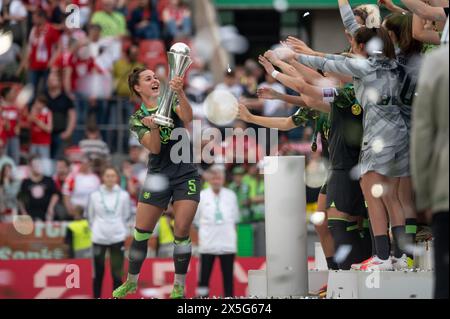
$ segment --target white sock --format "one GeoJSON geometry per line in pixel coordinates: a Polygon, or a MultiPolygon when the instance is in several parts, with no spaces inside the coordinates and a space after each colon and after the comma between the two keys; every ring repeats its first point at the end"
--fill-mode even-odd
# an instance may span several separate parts
{"type": "Polygon", "coordinates": [[[185,286],[186,278],[186,274],[183,275],[179,274],[175,274],[174,284],[176,284],[180,285],[184,287],[185,286]]]}
{"type": "Polygon", "coordinates": [[[139,274],[134,275],[130,274],[128,274],[127,281],[129,281],[137,284],[139,276],[139,274]]]}

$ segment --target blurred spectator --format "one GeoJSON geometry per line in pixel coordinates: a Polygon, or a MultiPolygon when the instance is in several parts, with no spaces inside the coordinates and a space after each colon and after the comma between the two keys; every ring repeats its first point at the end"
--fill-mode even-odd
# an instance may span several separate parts
{"type": "Polygon", "coordinates": [[[99,129],[95,126],[89,126],[86,131],[86,139],[80,141],[79,146],[82,152],[91,160],[97,159],[108,160],[110,155],[110,151],[107,144],[101,139],[100,133],[99,129]]]}
{"type": "Polygon", "coordinates": [[[129,99],[130,93],[128,82],[128,76],[134,68],[143,67],[143,64],[137,61],[139,50],[139,46],[132,44],[126,51],[123,57],[114,64],[113,71],[114,78],[115,84],[115,89],[116,95],[123,99],[129,99]]]}
{"type": "Polygon", "coordinates": [[[33,220],[52,221],[55,213],[54,209],[58,199],[58,195],[55,183],[52,178],[43,175],[43,160],[36,157],[31,157],[29,161],[29,167],[30,177],[23,180],[20,189],[18,196],[20,212],[22,214],[30,215],[33,220]]]}
{"type": "MultiPolygon", "coordinates": [[[[83,43],[77,45],[77,47],[69,60],[69,66],[64,74],[65,74],[64,83],[64,89],[68,94],[69,98],[76,101],[77,125],[83,125],[86,123],[88,108],[87,98],[90,98],[88,88],[88,83],[86,83],[86,79],[97,67],[94,60],[90,55],[88,47],[84,41],[83,43]]],[[[75,140],[78,142],[81,137],[75,140]]]]}
{"type": "MultiPolygon", "coordinates": [[[[70,60],[75,51],[80,45],[85,43],[87,38],[86,33],[82,29],[74,28],[69,28],[65,26],[62,30],[57,46],[56,50],[50,63],[51,68],[50,72],[55,71],[59,72],[64,76],[70,64],[70,60]]],[[[69,90],[66,94],[70,94],[69,90]]]]}
{"type": "Polygon", "coordinates": [[[15,101],[15,94],[14,90],[10,87],[6,87],[1,90],[0,99],[0,114],[4,121],[3,126],[3,133],[6,140],[6,144],[7,154],[17,163],[19,163],[20,157],[20,143],[19,139],[20,129],[19,120],[20,114],[20,110],[15,101]]]}
{"type": "Polygon", "coordinates": [[[448,89],[449,81],[449,48],[447,44],[427,55],[422,65],[418,85],[418,92],[413,105],[413,111],[411,145],[411,162],[413,183],[416,193],[416,202],[418,211],[426,213],[431,220],[433,232],[434,264],[435,273],[434,282],[434,299],[448,299],[449,295],[449,190],[449,109],[449,93],[448,89]]]}
{"type": "Polygon", "coordinates": [[[243,92],[243,87],[239,84],[234,71],[228,72],[227,70],[224,74],[224,78],[223,83],[220,83],[216,85],[215,89],[218,90],[225,90],[230,92],[231,93],[238,99],[242,96],[243,92]]]}
{"type": "Polygon", "coordinates": [[[111,266],[111,271],[113,278],[113,289],[118,288],[122,283],[124,256],[124,243],[128,233],[127,226],[127,222],[130,217],[130,212],[131,204],[129,194],[120,188],[118,184],[119,180],[119,174],[115,168],[107,167],[102,175],[102,179],[103,183],[98,190],[92,193],[89,198],[89,203],[86,212],[87,218],[92,231],[92,240],[94,248],[94,273],[95,273],[93,286],[94,294],[94,298],[101,298],[101,293],[104,273],[105,261],[105,255],[108,250],[111,266]]]}
{"type": "MultiPolygon", "coordinates": [[[[267,100],[263,100],[263,115],[273,117],[277,116],[278,117],[288,117],[288,110],[286,103],[280,100],[271,100],[265,99],[267,100]]],[[[270,75],[266,73],[266,81],[261,84],[258,88],[262,88],[263,87],[272,89],[282,94],[286,94],[286,90],[284,86],[278,82],[270,75]]]]}
{"type": "Polygon", "coordinates": [[[102,0],[102,10],[95,12],[92,16],[91,20],[91,24],[97,24],[101,26],[101,36],[104,37],[112,36],[113,37],[119,37],[127,35],[126,20],[123,14],[119,12],[115,11],[116,5],[116,0],[102,0]]]}
{"type": "Polygon", "coordinates": [[[197,294],[202,297],[207,297],[209,294],[209,282],[216,256],[220,259],[223,278],[224,293],[224,297],[230,297],[234,296],[233,289],[233,279],[234,261],[237,248],[237,238],[236,225],[239,221],[239,215],[238,200],[234,192],[224,187],[225,179],[225,172],[223,167],[214,164],[209,170],[209,176],[208,181],[211,187],[201,192],[201,198],[195,218],[195,223],[198,227],[199,233],[200,271],[200,276],[197,294]]]}
{"type": "Polygon", "coordinates": [[[4,82],[11,81],[18,81],[18,72],[19,66],[21,59],[21,49],[19,45],[14,42],[9,49],[4,53],[0,55],[0,81],[4,82]]]}
{"type": "Polygon", "coordinates": [[[25,25],[27,16],[27,12],[26,8],[23,3],[19,0],[0,0],[0,30],[7,31],[11,31],[13,35],[13,41],[16,43],[21,45],[25,37],[25,25]]]}
{"type": "Polygon", "coordinates": [[[77,5],[80,9],[80,25],[82,29],[89,21],[91,14],[90,0],[71,0],[72,4],[77,5]]]}
{"type": "MultiPolygon", "coordinates": [[[[6,145],[2,140],[0,135],[0,171],[3,167],[3,166],[8,164],[12,166],[14,171],[15,171],[16,167],[16,163],[14,161],[11,157],[7,156],[6,151],[6,145]]],[[[0,119],[0,124],[1,122],[1,117],[0,119]]],[[[1,125],[0,127],[0,132],[1,130],[1,125]]]]}
{"type": "Polygon", "coordinates": [[[235,120],[233,127],[233,136],[227,136],[224,142],[224,150],[223,150],[227,163],[236,163],[240,164],[247,163],[254,163],[258,161],[262,158],[263,154],[263,150],[258,143],[256,133],[253,129],[249,129],[246,122],[239,120],[235,120]]]}
{"type": "Polygon", "coordinates": [[[19,192],[20,188],[20,180],[16,179],[13,173],[13,168],[10,164],[6,164],[1,168],[0,173],[0,222],[12,222],[13,216],[17,215],[18,211],[18,207],[17,196],[19,192]]]}
{"type": "Polygon", "coordinates": [[[239,207],[240,216],[241,216],[240,223],[247,223],[251,221],[250,202],[250,186],[244,181],[244,177],[246,173],[244,166],[235,166],[232,171],[232,181],[229,185],[228,188],[232,190],[237,196],[239,207]]]}
{"type": "Polygon", "coordinates": [[[31,125],[31,144],[30,151],[32,155],[36,155],[42,158],[50,158],[50,153],[51,139],[53,127],[53,121],[52,114],[51,110],[47,107],[48,103],[47,98],[43,95],[39,95],[36,99],[32,107],[29,118],[31,125]]]}
{"type": "Polygon", "coordinates": [[[158,12],[156,6],[157,1],[151,0],[139,0],[139,6],[133,10],[130,17],[128,21],[128,28],[132,36],[137,39],[160,39],[160,30],[158,12]]]}
{"type": "Polygon", "coordinates": [[[133,175],[133,167],[131,161],[125,159],[122,163],[122,173],[120,182],[120,186],[129,193],[131,199],[132,205],[132,211],[134,214],[137,206],[139,192],[140,188],[139,180],[137,176],[133,175]]]}
{"type": "Polygon", "coordinates": [[[152,235],[152,236],[156,241],[156,256],[159,258],[170,258],[173,256],[174,244],[175,237],[174,236],[174,222],[173,209],[171,206],[164,213],[159,220],[152,235]]]}
{"type": "Polygon", "coordinates": [[[48,88],[46,95],[48,102],[47,106],[52,111],[53,124],[53,128],[51,136],[51,157],[53,159],[62,157],[64,149],[70,144],[72,135],[75,129],[76,123],[76,116],[74,104],[70,98],[65,93],[62,88],[62,80],[59,72],[51,72],[48,79],[48,88]]]}
{"type": "Polygon", "coordinates": [[[247,59],[245,62],[244,66],[247,71],[249,72],[257,79],[258,83],[260,83],[264,81],[265,77],[265,72],[264,70],[255,60],[251,59],[247,59]]]}
{"type": "Polygon", "coordinates": [[[248,174],[243,177],[243,182],[248,184],[250,189],[249,192],[250,199],[251,219],[252,224],[254,232],[254,256],[260,257],[261,256],[265,256],[266,249],[265,244],[265,219],[264,182],[263,175],[259,174],[257,164],[249,166],[248,174]]]}
{"type": "Polygon", "coordinates": [[[64,203],[69,213],[73,216],[73,213],[76,206],[80,206],[83,208],[87,207],[89,195],[98,189],[100,185],[100,180],[98,176],[93,173],[93,169],[87,156],[83,155],[78,169],[77,169],[68,176],[63,186],[62,192],[64,199],[64,203]]]}
{"type": "Polygon", "coordinates": [[[66,180],[70,173],[70,162],[66,159],[58,159],[56,162],[55,174],[53,177],[57,190],[59,198],[57,205],[55,207],[55,220],[63,221],[72,219],[66,207],[65,207],[62,193],[66,180]]]}
{"type": "Polygon", "coordinates": [[[59,41],[60,32],[51,25],[47,20],[46,12],[39,8],[33,15],[33,27],[31,30],[28,41],[28,49],[19,69],[20,70],[24,69],[28,71],[27,82],[33,85],[34,89],[34,98],[41,89],[41,85],[45,86],[48,74],[49,67],[49,63],[52,59],[55,49],[55,44],[59,41]]]}
{"type": "Polygon", "coordinates": [[[114,63],[120,58],[121,54],[121,44],[117,38],[111,37],[101,37],[101,33],[102,29],[101,25],[97,24],[90,24],[88,27],[88,33],[87,44],[89,48],[89,52],[91,57],[93,57],[96,63],[101,71],[112,71],[114,63]]]}
{"type": "Polygon", "coordinates": [[[129,149],[129,160],[132,166],[132,175],[138,177],[141,173],[142,171],[146,171],[147,169],[147,165],[142,160],[142,153],[144,152],[144,148],[143,147],[136,138],[132,137],[130,138],[129,149]]]}
{"type": "Polygon", "coordinates": [[[184,3],[182,0],[170,0],[167,6],[164,10],[162,15],[162,19],[165,27],[165,32],[167,36],[175,41],[182,39],[190,38],[192,31],[191,11],[184,3]]]}
{"type": "Polygon", "coordinates": [[[118,99],[117,103],[118,103],[117,107],[121,108],[122,121],[119,123],[123,124],[127,123],[131,115],[134,111],[134,106],[130,99],[130,92],[128,84],[128,77],[133,69],[139,67],[143,67],[143,64],[137,61],[139,51],[139,47],[136,45],[131,45],[126,51],[123,57],[114,64],[113,71],[115,93],[118,99]]]}
{"type": "Polygon", "coordinates": [[[65,13],[66,5],[66,1],[64,0],[47,0],[48,5],[46,9],[49,22],[54,27],[59,30],[63,29],[65,25],[65,19],[66,15],[65,13]]]}
{"type": "Polygon", "coordinates": [[[66,231],[65,242],[68,246],[69,250],[69,259],[80,258],[92,258],[93,254],[92,249],[92,242],[91,238],[92,234],[89,225],[88,221],[83,217],[84,211],[82,207],[75,207],[74,212],[74,221],[70,222],[67,226],[66,231]]]}

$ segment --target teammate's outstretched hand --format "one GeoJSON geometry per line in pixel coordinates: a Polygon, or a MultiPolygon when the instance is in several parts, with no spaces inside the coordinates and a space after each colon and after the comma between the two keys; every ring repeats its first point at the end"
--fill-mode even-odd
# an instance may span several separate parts
{"type": "Polygon", "coordinates": [[[150,115],[152,116],[148,116],[142,119],[142,123],[147,127],[151,129],[157,129],[159,127],[154,121],[154,115],[150,115]]]}
{"type": "Polygon", "coordinates": [[[169,82],[170,88],[178,94],[178,95],[182,93],[183,92],[184,82],[183,78],[179,77],[175,77],[174,79],[169,82]]]}
{"type": "Polygon", "coordinates": [[[292,36],[289,36],[286,41],[286,42],[295,52],[300,54],[315,55],[315,51],[313,50],[304,43],[303,41],[292,36]]]}
{"type": "Polygon", "coordinates": [[[249,122],[251,118],[252,115],[248,109],[244,104],[239,104],[238,109],[238,118],[246,122],[249,122]]]}
{"type": "Polygon", "coordinates": [[[268,87],[263,87],[259,89],[258,88],[257,93],[258,97],[262,99],[273,100],[278,98],[278,92],[268,87]]]}
{"type": "Polygon", "coordinates": [[[275,69],[271,63],[269,62],[270,61],[263,56],[261,54],[259,57],[259,62],[264,68],[269,75],[272,74],[273,71],[275,71],[275,69]]]}
{"type": "Polygon", "coordinates": [[[264,53],[264,57],[267,59],[273,64],[277,61],[280,60],[278,56],[276,55],[274,51],[270,50],[269,50],[264,53]]]}

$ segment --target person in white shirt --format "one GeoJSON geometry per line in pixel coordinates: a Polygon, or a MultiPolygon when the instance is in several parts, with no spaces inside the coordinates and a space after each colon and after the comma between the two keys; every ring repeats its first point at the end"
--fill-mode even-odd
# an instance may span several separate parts
{"type": "Polygon", "coordinates": [[[209,281],[216,256],[220,259],[223,278],[224,292],[225,297],[233,297],[233,281],[234,261],[237,250],[237,236],[236,225],[239,221],[239,212],[237,196],[232,190],[224,187],[225,179],[225,173],[222,166],[214,165],[209,169],[208,176],[208,181],[211,187],[201,192],[201,198],[194,223],[198,227],[199,237],[199,248],[201,265],[199,285],[197,291],[198,296],[206,298],[209,294],[209,281]]]}
{"type": "Polygon", "coordinates": [[[107,249],[109,252],[114,289],[120,286],[122,282],[123,267],[124,259],[124,243],[128,233],[127,222],[130,217],[131,207],[130,195],[118,185],[120,175],[114,167],[109,167],[104,170],[102,177],[103,183],[98,190],[92,193],[89,198],[87,209],[85,213],[89,223],[92,233],[92,239],[94,250],[94,298],[100,298],[104,272],[105,256],[107,249]]]}
{"type": "Polygon", "coordinates": [[[71,215],[77,205],[85,209],[88,203],[89,195],[95,191],[100,187],[101,182],[98,176],[93,171],[92,165],[87,155],[83,154],[79,168],[75,168],[73,172],[67,177],[62,190],[64,204],[71,215]]]}
{"type": "Polygon", "coordinates": [[[234,71],[228,72],[227,70],[224,74],[224,80],[223,82],[216,85],[215,90],[223,90],[228,91],[234,95],[237,99],[241,98],[242,95],[244,90],[242,86],[238,83],[238,80],[234,71]]]}
{"type": "MultiPolygon", "coordinates": [[[[274,117],[277,116],[288,116],[289,110],[286,103],[280,100],[263,100],[263,107],[262,111],[264,116],[274,117]]],[[[266,81],[259,85],[258,89],[264,88],[268,88],[272,89],[281,94],[286,94],[286,90],[284,86],[276,81],[270,74],[266,74],[266,81]]]]}

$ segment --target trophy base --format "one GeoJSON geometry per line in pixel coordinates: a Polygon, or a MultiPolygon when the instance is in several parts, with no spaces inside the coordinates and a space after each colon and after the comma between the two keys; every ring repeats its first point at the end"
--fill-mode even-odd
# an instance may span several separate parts
{"type": "Polygon", "coordinates": [[[156,115],[154,119],[154,123],[158,124],[160,126],[165,127],[174,128],[174,126],[173,119],[160,115],[156,115]]]}

